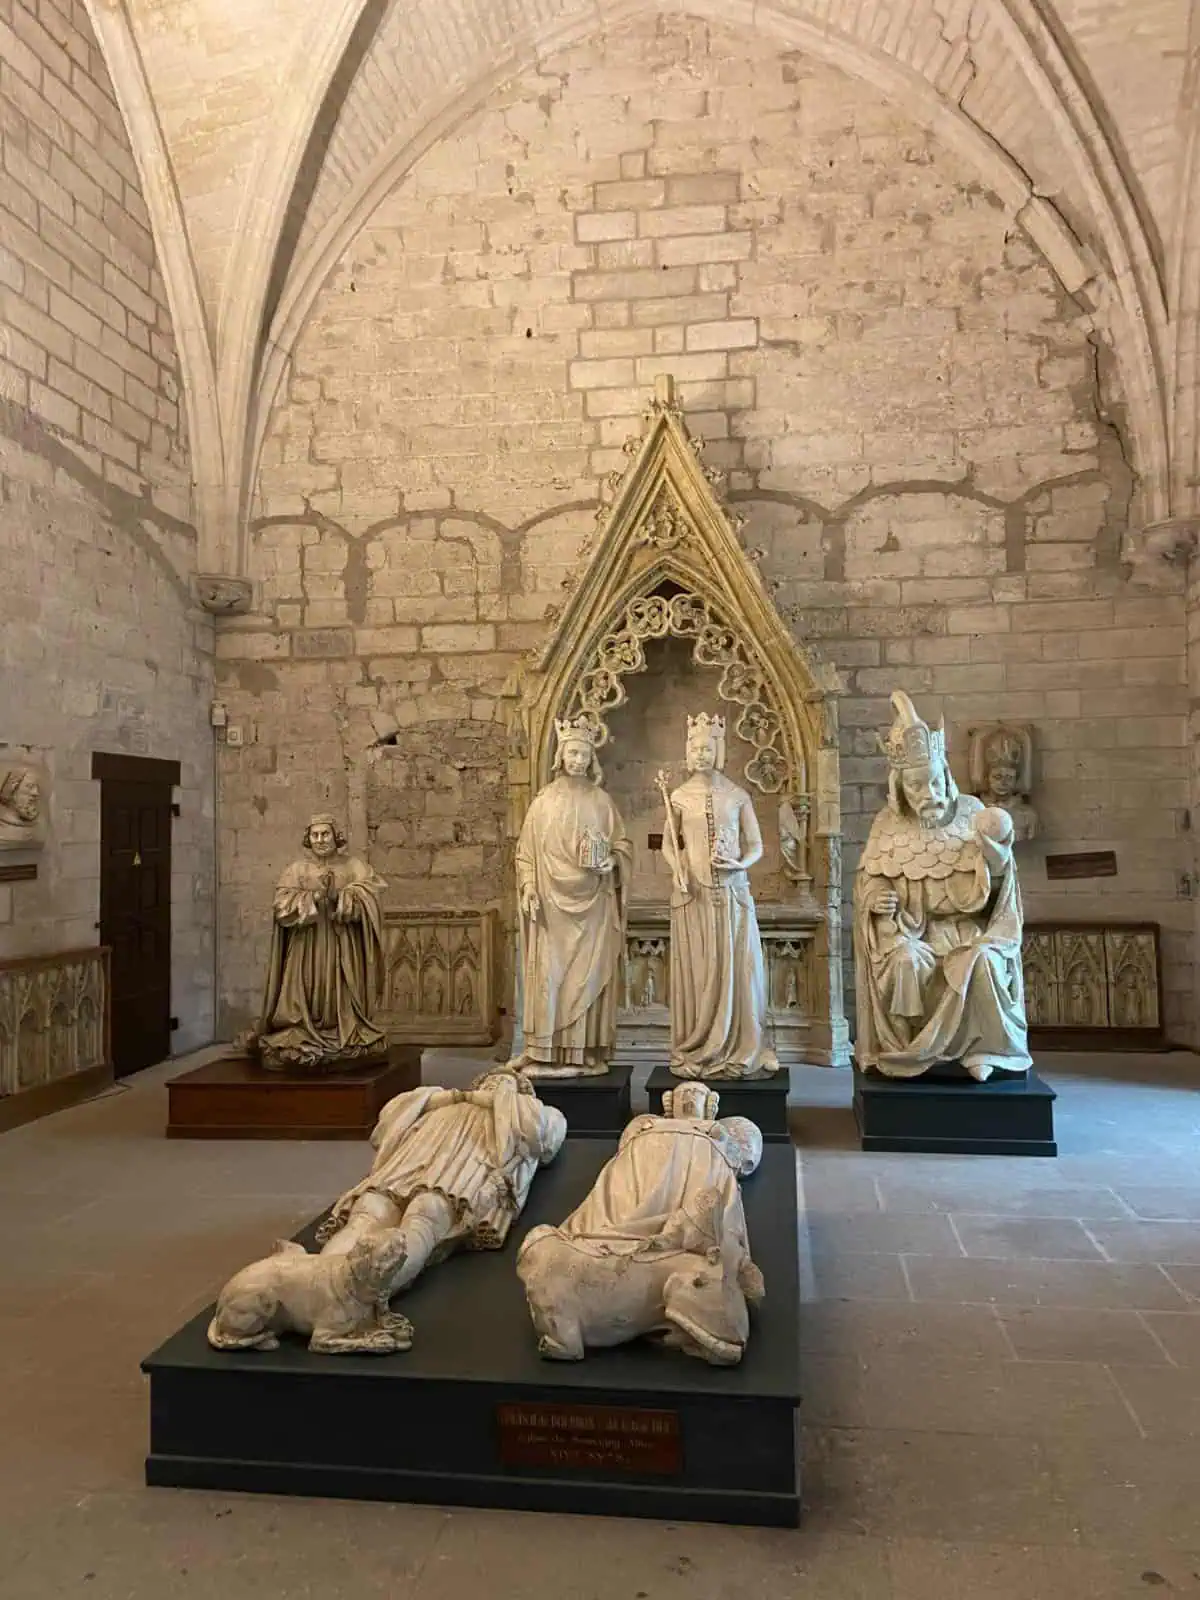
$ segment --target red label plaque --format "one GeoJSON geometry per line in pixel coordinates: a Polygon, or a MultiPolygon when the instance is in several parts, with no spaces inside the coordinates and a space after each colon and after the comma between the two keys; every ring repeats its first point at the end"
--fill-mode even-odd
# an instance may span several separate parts
{"type": "Polygon", "coordinates": [[[683,1469],[678,1413],[664,1411],[581,1405],[502,1404],[496,1408],[501,1464],[512,1467],[541,1467],[673,1476],[683,1469]]]}

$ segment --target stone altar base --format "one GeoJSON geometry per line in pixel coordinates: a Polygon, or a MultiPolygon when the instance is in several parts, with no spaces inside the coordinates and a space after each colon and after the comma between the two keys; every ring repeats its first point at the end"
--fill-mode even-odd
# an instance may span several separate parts
{"type": "Polygon", "coordinates": [[[863,1150],[931,1153],[1057,1156],[1052,1114],[1055,1092],[1031,1070],[1024,1078],[998,1074],[983,1084],[965,1076],[897,1080],[854,1070],[853,1108],[863,1150]]]}
{"type": "Polygon", "coordinates": [[[791,1149],[771,1147],[743,1189],[752,1251],[766,1278],[766,1300],[753,1312],[750,1345],[740,1366],[724,1369],[645,1342],[591,1353],[579,1364],[541,1361],[514,1260],[519,1239],[534,1225],[561,1220],[583,1199],[616,1142],[591,1138],[568,1140],[558,1158],[535,1179],[529,1202],[502,1251],[461,1256],[429,1270],[399,1301],[416,1328],[412,1351],[385,1357],[315,1355],[291,1339],[275,1352],[213,1352],[204,1338],[212,1307],[195,1317],[142,1364],[150,1383],[149,1485],[782,1526],[797,1526],[800,1509],[796,1417],[799,1394],[796,1168],[791,1149]]]}
{"type": "Polygon", "coordinates": [[[391,1046],[385,1057],[365,1062],[351,1071],[322,1075],[268,1071],[246,1054],[232,1054],[168,1081],[168,1138],[337,1139],[367,1139],[384,1104],[394,1096],[420,1084],[422,1047],[414,1045],[391,1046]]]}
{"type": "MultiPolygon", "coordinates": [[[[769,1078],[741,1080],[707,1080],[705,1084],[719,1094],[718,1117],[743,1116],[754,1122],[760,1129],[766,1142],[791,1142],[788,1121],[788,1098],[790,1075],[785,1067],[769,1078]]],[[[666,1065],[658,1065],[648,1079],[649,1110],[661,1115],[664,1092],[691,1081],[675,1076],[666,1065]]]]}
{"type": "Polygon", "coordinates": [[[537,1078],[531,1080],[537,1097],[544,1103],[560,1110],[567,1119],[569,1136],[617,1138],[629,1120],[631,1113],[631,1080],[633,1067],[627,1066],[611,1066],[605,1073],[577,1078],[537,1078]]]}

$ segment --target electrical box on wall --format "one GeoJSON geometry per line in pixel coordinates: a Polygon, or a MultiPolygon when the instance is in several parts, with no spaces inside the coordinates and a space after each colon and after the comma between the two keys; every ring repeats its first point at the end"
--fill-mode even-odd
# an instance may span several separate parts
{"type": "Polygon", "coordinates": [[[244,738],[243,729],[239,726],[234,725],[226,727],[225,734],[225,742],[231,746],[241,747],[244,743],[244,738]]]}

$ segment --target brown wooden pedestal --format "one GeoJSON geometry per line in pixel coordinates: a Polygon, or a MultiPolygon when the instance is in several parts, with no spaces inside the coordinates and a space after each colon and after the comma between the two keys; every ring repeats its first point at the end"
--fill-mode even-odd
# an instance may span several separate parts
{"type": "Polygon", "coordinates": [[[265,1070],[245,1054],[230,1055],[169,1080],[167,1137],[230,1139],[358,1139],[368,1137],[384,1104],[392,1097],[420,1084],[422,1046],[413,1045],[393,1046],[385,1057],[364,1064],[352,1071],[326,1075],[291,1074],[265,1070]]]}

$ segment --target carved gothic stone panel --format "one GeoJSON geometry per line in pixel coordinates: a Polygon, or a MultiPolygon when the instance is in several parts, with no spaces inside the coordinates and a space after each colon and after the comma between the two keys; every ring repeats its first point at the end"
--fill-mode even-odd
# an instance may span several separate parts
{"type": "Polygon", "coordinates": [[[378,1019],[391,1042],[429,1044],[489,1044],[499,1035],[495,987],[495,912],[489,911],[386,911],[383,919],[387,968],[384,1005],[378,1019]]]}
{"type": "Polygon", "coordinates": [[[1114,1028],[1157,1028],[1160,1024],[1158,995],[1157,951],[1153,933],[1145,931],[1106,930],[1104,935],[1107,966],[1109,1019],[1114,1028]]]}
{"type": "Polygon", "coordinates": [[[1057,946],[1055,933],[1027,932],[1023,944],[1023,961],[1027,1022],[1030,1027],[1061,1024],[1060,983],[1057,961],[1057,946]]]}
{"type": "Polygon", "coordinates": [[[14,1094],[109,1064],[108,1035],[108,953],[100,949],[0,963],[0,1095],[14,1094]]]}
{"type": "Polygon", "coordinates": [[[1104,1027],[1109,1024],[1106,983],[1104,935],[1098,932],[1064,932],[1058,935],[1058,954],[1060,978],[1060,1019],[1064,1026],[1104,1027]]]}

